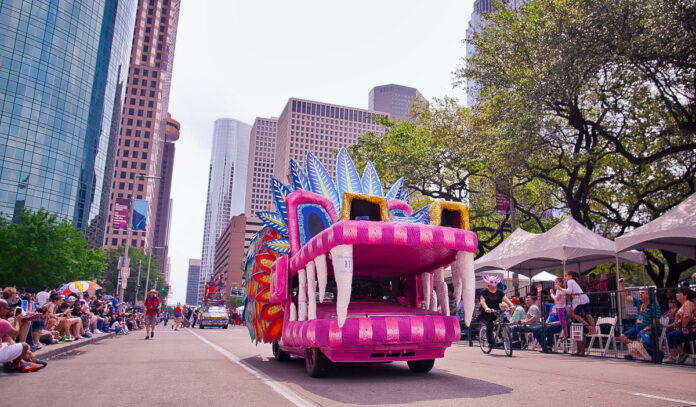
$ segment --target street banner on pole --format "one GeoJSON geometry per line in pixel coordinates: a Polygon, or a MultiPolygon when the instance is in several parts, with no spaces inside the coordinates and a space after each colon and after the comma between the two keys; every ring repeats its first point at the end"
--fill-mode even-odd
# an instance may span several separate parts
{"type": "Polygon", "coordinates": [[[126,198],[116,198],[114,205],[112,228],[115,229],[127,229],[129,216],[130,212],[130,199],[126,198]]]}
{"type": "Polygon", "coordinates": [[[509,213],[511,204],[510,199],[510,198],[506,196],[502,193],[496,191],[495,195],[496,197],[496,210],[505,213],[509,213]]]}
{"type": "Polygon", "coordinates": [[[136,199],[134,200],[133,215],[132,230],[145,230],[146,226],[147,215],[148,207],[148,200],[136,199]]]}

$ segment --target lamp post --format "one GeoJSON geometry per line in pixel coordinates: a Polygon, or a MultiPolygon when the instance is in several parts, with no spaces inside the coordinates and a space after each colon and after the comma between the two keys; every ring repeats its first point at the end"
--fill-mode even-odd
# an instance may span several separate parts
{"type": "Polygon", "coordinates": [[[159,247],[154,247],[150,248],[149,252],[148,261],[147,271],[146,276],[145,291],[147,294],[149,283],[150,268],[151,262],[152,250],[160,249],[164,249],[166,247],[161,246],[159,247]]]}

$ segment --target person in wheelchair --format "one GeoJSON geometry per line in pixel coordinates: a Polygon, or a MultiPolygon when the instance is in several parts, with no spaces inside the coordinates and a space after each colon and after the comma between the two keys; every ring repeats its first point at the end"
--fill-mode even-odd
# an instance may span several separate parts
{"type": "Polygon", "coordinates": [[[493,275],[493,276],[483,273],[482,278],[487,284],[487,288],[482,291],[479,298],[481,314],[478,319],[486,325],[486,335],[489,344],[492,344],[499,347],[500,343],[494,343],[493,336],[493,326],[496,316],[492,310],[501,311],[500,304],[505,303],[508,307],[513,308],[514,304],[508,299],[503,291],[497,287],[498,283],[502,280],[502,276],[498,275],[493,275]]]}

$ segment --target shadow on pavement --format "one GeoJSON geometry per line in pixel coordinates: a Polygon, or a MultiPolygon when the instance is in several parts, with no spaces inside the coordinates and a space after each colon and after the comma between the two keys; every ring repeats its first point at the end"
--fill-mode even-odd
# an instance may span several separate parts
{"type": "Polygon", "coordinates": [[[307,376],[303,359],[293,357],[289,362],[278,362],[272,359],[265,359],[257,356],[242,360],[244,362],[268,375],[277,381],[293,383],[307,391],[322,397],[342,403],[355,404],[390,404],[437,400],[477,398],[510,393],[513,389],[495,383],[452,374],[445,370],[437,368],[437,360],[433,370],[426,374],[413,374],[405,362],[370,364],[333,364],[328,378],[314,379],[307,376]]]}

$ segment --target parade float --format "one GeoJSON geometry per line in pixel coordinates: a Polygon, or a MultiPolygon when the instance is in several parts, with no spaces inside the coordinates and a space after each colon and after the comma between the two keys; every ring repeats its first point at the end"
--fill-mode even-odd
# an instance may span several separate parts
{"type": "Polygon", "coordinates": [[[308,374],[313,377],[325,376],[332,362],[379,362],[406,361],[412,371],[422,373],[429,371],[453,341],[460,340],[460,325],[457,317],[451,316],[445,268],[451,266],[453,293],[456,303],[463,301],[467,326],[473,317],[475,284],[473,258],[477,245],[477,236],[469,230],[468,207],[462,203],[437,201],[413,213],[409,201],[409,192],[403,188],[403,179],[397,180],[385,194],[372,162],[367,162],[361,178],[347,151],[342,148],[337,155],[335,183],[320,161],[309,151],[306,156],[306,172],[294,159],[290,160],[288,186],[275,178],[271,178],[271,189],[276,210],[256,213],[266,226],[253,238],[245,258],[245,320],[253,342],[271,343],[275,360],[286,361],[292,355],[304,358],[308,374]]]}

